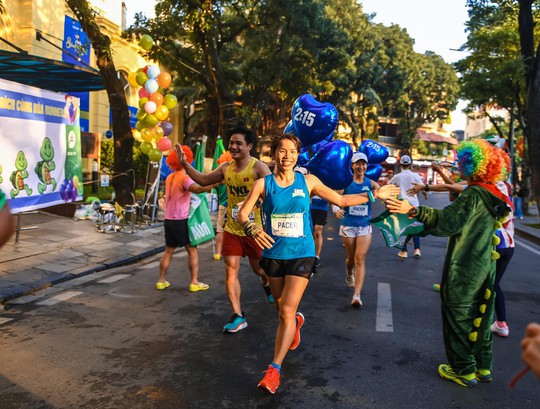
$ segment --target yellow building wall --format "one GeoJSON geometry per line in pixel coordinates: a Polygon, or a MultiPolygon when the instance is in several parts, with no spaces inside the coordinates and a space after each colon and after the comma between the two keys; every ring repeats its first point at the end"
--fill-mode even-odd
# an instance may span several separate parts
{"type": "MultiPolygon", "coordinates": [[[[3,2],[6,13],[0,16],[0,36],[33,55],[61,61],[62,57],[61,49],[64,36],[65,15],[76,19],[64,0],[8,0],[3,2]],[[43,33],[43,37],[57,46],[53,46],[45,41],[36,39],[36,29],[43,33]]],[[[122,5],[122,0],[90,0],[99,15],[96,20],[103,33],[111,38],[113,58],[117,71],[123,71],[127,74],[155,62],[149,62],[139,55],[139,45],[121,39],[122,5]]],[[[81,115],[89,120],[89,132],[98,134],[103,137],[106,131],[110,129],[109,120],[109,101],[105,91],[95,91],[90,93],[89,112],[81,115]]],[[[173,125],[173,134],[171,138],[173,143],[179,140],[178,135],[183,129],[183,114],[182,109],[179,105],[171,114],[170,121],[173,125]]],[[[131,97],[127,97],[128,105],[138,108],[138,100],[137,89],[130,87],[131,97]]],[[[0,41],[0,49],[15,52],[16,50],[0,41]]],[[[91,66],[97,68],[94,53],[91,49],[91,66]]]]}

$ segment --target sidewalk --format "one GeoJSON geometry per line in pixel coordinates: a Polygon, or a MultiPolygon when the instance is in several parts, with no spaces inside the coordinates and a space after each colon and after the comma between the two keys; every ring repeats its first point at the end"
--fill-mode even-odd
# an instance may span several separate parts
{"type": "Polygon", "coordinates": [[[0,251],[0,304],[3,304],[10,299],[25,295],[61,282],[110,268],[130,263],[163,251],[164,245],[163,222],[143,226],[133,233],[114,232],[104,233],[97,231],[95,222],[88,220],[76,220],[43,212],[21,215],[21,227],[37,226],[37,229],[19,231],[19,243],[15,244],[15,235],[0,251]]]}
{"type": "MultiPolygon", "coordinates": [[[[37,226],[37,229],[20,231],[19,244],[15,244],[15,236],[0,250],[0,304],[17,297],[22,296],[58,283],[110,268],[130,263],[163,251],[164,247],[164,236],[162,222],[143,226],[134,233],[98,233],[94,222],[89,220],[77,220],[40,212],[35,214],[23,214],[21,221],[22,227],[37,226]]],[[[521,220],[515,220],[515,234],[540,246],[540,229],[527,226],[539,223],[537,206],[530,206],[530,215],[521,220]]]]}

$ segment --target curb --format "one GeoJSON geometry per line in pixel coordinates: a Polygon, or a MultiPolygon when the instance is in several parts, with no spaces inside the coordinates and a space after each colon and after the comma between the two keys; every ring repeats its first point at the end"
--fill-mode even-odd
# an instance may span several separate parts
{"type": "Polygon", "coordinates": [[[91,266],[82,267],[71,271],[60,273],[56,277],[51,280],[37,282],[30,284],[18,284],[8,288],[0,293],[0,306],[4,306],[10,300],[24,296],[30,295],[38,291],[48,288],[52,286],[95,273],[124,265],[131,264],[161,252],[165,251],[165,245],[141,252],[140,254],[129,256],[123,256],[116,258],[107,260],[91,266]]]}
{"type": "Polygon", "coordinates": [[[515,230],[514,231],[516,236],[531,242],[535,244],[540,246],[540,237],[530,232],[520,229],[515,226],[515,230]]]}

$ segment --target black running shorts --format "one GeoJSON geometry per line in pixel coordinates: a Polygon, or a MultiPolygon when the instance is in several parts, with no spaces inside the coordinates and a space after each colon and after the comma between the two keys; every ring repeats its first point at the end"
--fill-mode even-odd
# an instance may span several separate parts
{"type": "Polygon", "coordinates": [[[327,223],[327,216],[328,212],[327,210],[311,209],[311,211],[310,209],[312,221],[314,226],[316,225],[325,226],[327,223]]]}
{"type": "Polygon", "coordinates": [[[287,260],[275,259],[262,257],[259,262],[259,266],[264,270],[267,276],[276,278],[280,277],[284,277],[287,275],[292,275],[306,278],[307,280],[311,277],[313,266],[315,262],[315,257],[300,258],[287,260]]]}
{"type": "Polygon", "coordinates": [[[187,223],[187,219],[181,220],[176,220],[164,219],[165,242],[166,246],[175,248],[178,247],[183,247],[190,244],[189,234],[188,229],[187,223]]]}

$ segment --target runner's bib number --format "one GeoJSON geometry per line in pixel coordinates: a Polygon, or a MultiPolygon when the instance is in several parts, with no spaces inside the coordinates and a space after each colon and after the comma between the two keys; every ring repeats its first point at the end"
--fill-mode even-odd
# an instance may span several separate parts
{"type": "MultiPolygon", "coordinates": [[[[235,204],[231,209],[232,219],[236,221],[237,216],[239,209],[235,204]]],[[[253,222],[255,220],[255,216],[253,211],[248,215],[248,219],[253,222]]]]}
{"type": "Polygon", "coordinates": [[[301,213],[293,213],[291,214],[275,214],[271,215],[271,224],[272,234],[277,237],[304,237],[303,214],[301,213]]]}
{"type": "Polygon", "coordinates": [[[352,216],[368,216],[368,206],[366,205],[357,205],[353,206],[350,206],[349,209],[349,214],[352,216]]]}

